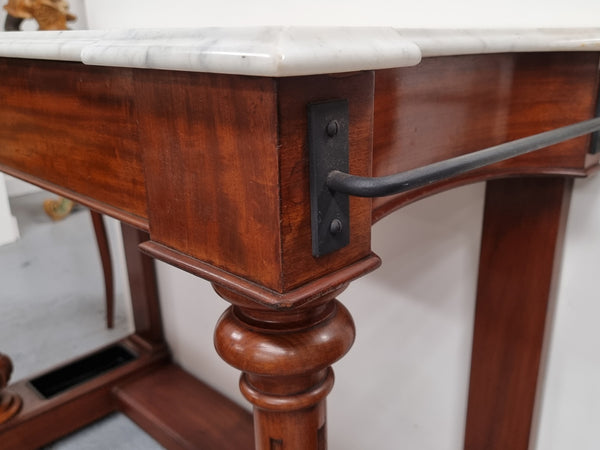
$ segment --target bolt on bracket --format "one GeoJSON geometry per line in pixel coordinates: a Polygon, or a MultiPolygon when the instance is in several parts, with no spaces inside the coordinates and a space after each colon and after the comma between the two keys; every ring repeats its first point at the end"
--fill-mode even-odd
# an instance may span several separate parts
{"type": "Polygon", "coordinates": [[[327,187],[327,177],[331,171],[336,170],[345,172],[349,171],[348,150],[348,142],[349,116],[347,100],[335,100],[323,102],[308,104],[308,139],[310,170],[311,223],[312,235],[312,252],[315,257],[319,257],[331,253],[348,245],[350,237],[349,204],[349,198],[347,194],[333,191],[327,187]]]}

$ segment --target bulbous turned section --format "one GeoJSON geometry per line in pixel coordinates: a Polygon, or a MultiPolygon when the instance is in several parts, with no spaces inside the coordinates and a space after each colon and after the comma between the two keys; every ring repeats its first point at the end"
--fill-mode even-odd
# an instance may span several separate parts
{"type": "Polygon", "coordinates": [[[3,390],[7,387],[13,368],[11,360],[5,355],[0,353],[0,424],[6,422],[18,413],[22,404],[20,397],[13,393],[3,390]]]}
{"type": "MultiPolygon", "coordinates": [[[[285,329],[285,321],[265,321],[261,327],[255,316],[246,315],[241,308],[232,307],[227,310],[218,322],[215,337],[215,345],[220,356],[231,365],[245,372],[271,376],[289,376],[301,373],[314,372],[324,369],[343,356],[353,344],[355,333],[354,324],[349,312],[342,304],[335,300],[325,305],[320,315],[314,315],[309,322],[302,323],[296,318],[295,323],[289,323],[293,328],[285,329]]],[[[273,312],[272,316],[280,315],[285,320],[285,313],[273,312]]]]}
{"type": "Polygon", "coordinates": [[[228,309],[219,320],[215,333],[215,346],[220,356],[231,365],[243,371],[240,381],[240,388],[243,394],[254,406],[256,448],[262,450],[284,449],[289,450],[322,450],[326,447],[325,415],[325,400],[334,383],[333,371],[330,366],[347,352],[353,344],[355,333],[354,323],[348,310],[336,300],[329,300],[301,310],[279,311],[260,309],[251,309],[235,306],[228,309]]]}

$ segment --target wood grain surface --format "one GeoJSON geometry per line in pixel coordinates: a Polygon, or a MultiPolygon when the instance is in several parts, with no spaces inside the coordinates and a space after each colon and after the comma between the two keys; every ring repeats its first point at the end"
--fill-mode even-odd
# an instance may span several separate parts
{"type": "Polygon", "coordinates": [[[333,256],[313,258],[311,248],[306,115],[309,102],[346,97],[350,104],[352,167],[358,173],[370,173],[373,75],[368,73],[342,77],[305,77],[280,80],[223,75],[144,71],[136,75],[136,97],[139,102],[142,145],[146,170],[152,240],[278,292],[285,292],[365,257],[370,254],[370,200],[352,200],[351,244],[333,256]]]}
{"type": "MultiPolygon", "coordinates": [[[[478,55],[426,58],[416,67],[376,71],[373,159],[373,174],[379,176],[396,173],[594,117],[598,92],[598,53],[526,53],[478,55]]],[[[583,175],[598,163],[598,155],[588,155],[590,136],[584,136],[526,155],[502,162],[464,176],[391,197],[374,199],[374,222],[397,208],[420,198],[458,185],[490,178],[522,174],[548,174],[583,175]]]]}
{"type": "Polygon", "coordinates": [[[253,436],[252,417],[249,412],[174,365],[168,365],[151,372],[131,382],[121,385],[115,389],[115,394],[120,410],[141,426],[160,443],[170,450],[249,450],[253,449],[253,436]]]}
{"type": "Polygon", "coordinates": [[[132,93],[132,73],[129,69],[91,67],[76,63],[45,61],[17,60],[0,58],[0,70],[3,74],[0,89],[0,169],[47,188],[58,186],[60,192],[87,204],[94,203],[100,212],[106,212],[107,206],[110,214],[137,224],[147,217],[145,184],[132,93]]]}
{"type": "Polygon", "coordinates": [[[465,444],[465,450],[527,450],[528,446],[539,375],[540,360],[549,305],[552,299],[562,254],[562,246],[573,180],[562,178],[526,178],[489,181],[487,185],[477,295],[465,444]]]}

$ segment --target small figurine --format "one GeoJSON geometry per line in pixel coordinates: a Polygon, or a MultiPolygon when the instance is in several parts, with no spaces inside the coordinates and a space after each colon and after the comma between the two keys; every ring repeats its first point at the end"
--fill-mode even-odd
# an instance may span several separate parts
{"type": "Polygon", "coordinates": [[[36,20],[39,26],[39,30],[67,30],[67,21],[75,21],[77,17],[69,13],[69,6],[66,0],[8,0],[8,4],[3,7],[7,12],[5,24],[5,31],[18,31],[23,20],[32,18],[36,20]]]}

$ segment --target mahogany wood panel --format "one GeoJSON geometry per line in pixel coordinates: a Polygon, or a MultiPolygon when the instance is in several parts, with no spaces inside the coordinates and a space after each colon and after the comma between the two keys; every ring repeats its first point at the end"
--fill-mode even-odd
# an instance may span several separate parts
{"type": "Polygon", "coordinates": [[[217,291],[221,288],[226,288],[230,294],[235,293],[237,303],[257,308],[261,306],[272,309],[287,310],[291,314],[290,310],[298,308],[319,298],[325,294],[343,289],[348,286],[349,282],[366,275],[380,266],[381,259],[372,253],[367,257],[349,265],[343,269],[337,271],[305,284],[298,288],[284,293],[279,293],[224,271],[175,251],[155,242],[150,241],[139,245],[142,251],[153,257],[211,282],[217,291]]]}
{"type": "Polygon", "coordinates": [[[169,365],[158,369],[130,383],[123,384],[114,390],[120,409],[165,447],[169,449],[194,450],[198,449],[213,450],[245,450],[253,448],[253,433],[252,416],[249,412],[215,391],[174,365],[169,365]]]}
{"type": "Polygon", "coordinates": [[[334,253],[317,258],[312,256],[311,240],[309,166],[307,144],[307,107],[308,103],[337,99],[347,99],[349,110],[349,167],[351,173],[367,176],[371,174],[373,127],[373,92],[374,74],[370,72],[346,75],[284,78],[279,81],[278,109],[279,113],[280,178],[282,263],[282,289],[288,290],[314,279],[340,269],[370,254],[371,200],[355,197],[350,199],[350,244],[334,253]]]}
{"type": "Polygon", "coordinates": [[[352,167],[358,173],[369,173],[371,148],[373,75],[367,72],[343,77],[304,77],[277,81],[273,79],[176,72],[141,71],[136,73],[136,97],[140,103],[140,139],[145,152],[144,159],[147,177],[151,234],[153,240],[214,266],[262,285],[277,292],[284,292],[369,255],[370,201],[353,200],[353,220],[351,224],[351,245],[335,255],[318,259],[311,255],[306,115],[308,102],[347,97],[350,105],[350,145],[352,149],[352,167]]]}
{"type": "MultiPolygon", "coordinates": [[[[457,179],[413,193],[380,200],[351,199],[351,241],[348,247],[320,259],[311,256],[306,137],[306,108],[309,102],[345,98],[350,105],[350,171],[361,175],[393,173],[592,117],[598,92],[598,55],[593,53],[488,55],[430,58],[415,67],[340,75],[274,79],[211,74],[92,67],[73,63],[0,59],[3,81],[0,91],[0,168],[143,228],[150,228],[151,242],[143,244],[144,250],[212,281],[218,293],[234,305],[220,320],[214,341],[224,359],[244,372],[240,388],[255,407],[256,437],[260,449],[292,448],[321,450],[326,445],[325,398],[334,380],[329,366],[351,347],[355,332],[349,313],[333,299],[354,278],[376,267],[378,259],[370,253],[371,210],[377,218],[409,200],[470,180],[527,173],[584,175],[600,158],[586,155],[589,138],[581,138],[486,169],[469,178],[457,179]]],[[[546,310],[568,202],[569,181],[552,178],[489,182],[479,282],[466,443],[466,449],[524,448],[528,439],[546,310]]],[[[1,443],[16,446],[35,436],[51,439],[109,411],[105,385],[83,392],[76,388],[59,402],[37,403],[37,415],[27,423],[28,394],[23,388],[24,410],[10,425],[0,425],[1,443]]],[[[129,341],[157,355],[162,351],[162,332],[152,263],[135,249],[148,236],[124,227],[128,262],[137,274],[133,298],[137,335],[129,341]]],[[[143,404],[138,419],[151,421],[152,405],[143,404]]]]}
{"type": "MultiPolygon", "coordinates": [[[[426,58],[416,67],[376,71],[373,159],[373,174],[379,176],[403,171],[587,119],[595,115],[598,86],[598,53],[568,53],[502,54],[426,58]]],[[[587,156],[590,138],[587,136],[565,142],[537,152],[500,163],[460,178],[460,184],[503,175],[523,173],[558,173],[584,175],[587,169],[598,163],[598,155],[587,156]]],[[[373,203],[375,221],[395,208],[421,197],[457,185],[457,179],[391,197],[375,199],[373,203]]]]}
{"type": "Polygon", "coordinates": [[[279,239],[279,205],[278,190],[275,85],[272,79],[177,72],[141,71],[136,74],[137,86],[136,95],[140,101],[141,142],[145,152],[144,158],[146,169],[152,239],[211,264],[274,288],[279,286],[280,248],[279,239]]]}
{"type": "Polygon", "coordinates": [[[146,195],[132,90],[132,71],[128,69],[92,67],[76,63],[11,59],[1,58],[0,63],[1,81],[0,90],[0,166],[3,170],[48,188],[60,187],[59,192],[91,206],[98,206],[85,200],[92,199],[122,212],[113,215],[133,215],[132,223],[146,217],[146,195]]]}
{"type": "Polygon", "coordinates": [[[573,180],[564,178],[525,178],[489,181],[487,185],[477,295],[465,444],[466,450],[524,450],[528,448],[544,332],[549,300],[552,296],[554,279],[561,259],[562,243],[573,180]]]}

